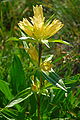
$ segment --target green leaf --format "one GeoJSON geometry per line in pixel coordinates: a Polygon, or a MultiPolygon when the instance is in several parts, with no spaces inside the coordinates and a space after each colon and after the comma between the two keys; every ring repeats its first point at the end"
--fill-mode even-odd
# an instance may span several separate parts
{"type": "Polygon", "coordinates": [[[55,75],[56,80],[48,75],[47,74],[46,72],[42,71],[42,76],[51,83],[56,86],[62,89],[67,92],[66,88],[62,85],[60,83],[59,85],[58,77],[57,79],[55,75]]]}
{"type": "Polygon", "coordinates": [[[12,41],[19,41],[19,39],[15,37],[10,37],[7,41],[7,42],[12,41]]]}
{"type": "Polygon", "coordinates": [[[31,115],[34,115],[36,112],[37,106],[36,102],[37,104],[37,101],[34,93],[30,98],[29,101],[31,107],[30,112],[31,115]]]}
{"type": "Polygon", "coordinates": [[[64,44],[71,46],[73,46],[71,44],[65,41],[61,40],[57,40],[49,39],[48,42],[56,42],[64,44]]]}
{"type": "Polygon", "coordinates": [[[78,73],[77,75],[69,77],[64,78],[65,82],[65,84],[70,84],[79,83],[80,81],[80,75],[78,73]]]}
{"type": "Polygon", "coordinates": [[[16,110],[10,109],[12,110],[8,109],[4,109],[4,110],[0,112],[1,115],[8,120],[15,120],[15,117],[16,119],[18,114],[16,110]]]}
{"type": "Polygon", "coordinates": [[[13,107],[15,105],[22,102],[23,101],[30,97],[33,93],[31,92],[31,88],[27,88],[18,93],[14,99],[14,100],[11,101],[5,108],[13,107]]]}
{"type": "Polygon", "coordinates": [[[53,57],[53,55],[49,55],[49,54],[45,56],[45,60],[43,61],[51,61],[53,57]]]}
{"type": "Polygon", "coordinates": [[[22,40],[20,41],[32,42],[36,42],[38,41],[31,37],[22,37],[18,39],[22,40]]]}
{"type": "Polygon", "coordinates": [[[55,15],[54,13],[45,23],[46,24],[50,24],[55,15]]]}
{"type": "Polygon", "coordinates": [[[24,73],[22,64],[18,56],[14,55],[13,61],[11,67],[10,71],[11,83],[13,87],[14,92],[13,90],[14,94],[15,93],[20,91],[25,88],[26,83],[25,78],[25,74],[24,73]]]}
{"type": "Polygon", "coordinates": [[[5,96],[8,100],[11,100],[13,96],[12,95],[10,90],[9,87],[8,83],[2,80],[0,80],[0,90],[5,96]]]}
{"type": "Polygon", "coordinates": [[[57,82],[64,88],[66,89],[65,85],[64,85],[63,81],[58,74],[56,74],[53,70],[53,69],[49,72],[49,76],[57,82]]]}
{"type": "Polygon", "coordinates": [[[8,120],[15,120],[15,119],[7,117],[8,116],[2,113],[1,114],[2,116],[8,120]]]}
{"type": "Polygon", "coordinates": [[[41,42],[47,46],[49,49],[50,47],[48,41],[49,40],[41,40],[41,42]]]}
{"type": "Polygon", "coordinates": [[[13,41],[16,42],[20,42],[24,41],[29,42],[36,42],[38,41],[31,37],[20,37],[19,39],[15,37],[12,37],[8,39],[7,42],[13,41]]]}
{"type": "Polygon", "coordinates": [[[66,54],[59,57],[52,62],[53,64],[58,62],[62,59],[64,59],[62,58],[68,54],[66,52],[66,54]]]}

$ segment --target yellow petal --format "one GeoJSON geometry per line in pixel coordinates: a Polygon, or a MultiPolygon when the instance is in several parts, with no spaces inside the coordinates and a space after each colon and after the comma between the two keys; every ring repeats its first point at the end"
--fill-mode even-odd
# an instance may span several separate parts
{"type": "Polygon", "coordinates": [[[46,61],[41,64],[41,69],[45,71],[50,71],[53,65],[52,66],[51,61],[46,61]]]}
{"type": "Polygon", "coordinates": [[[32,34],[33,27],[27,19],[23,19],[23,21],[20,21],[18,24],[21,29],[27,34],[32,37],[33,37],[33,32],[32,34]]]}
{"type": "Polygon", "coordinates": [[[48,38],[46,37],[51,37],[52,36],[60,30],[63,26],[63,25],[60,21],[55,19],[56,20],[52,20],[54,21],[46,27],[45,30],[45,37],[48,38]]]}
{"type": "Polygon", "coordinates": [[[23,18],[23,22],[25,26],[28,26],[32,31],[33,27],[32,24],[25,18],[23,18]]]}
{"type": "Polygon", "coordinates": [[[29,44],[30,48],[28,48],[28,52],[31,58],[32,59],[37,62],[38,62],[38,53],[35,47],[31,44],[29,44]]]}
{"type": "Polygon", "coordinates": [[[43,21],[44,19],[43,14],[43,10],[42,5],[38,6],[37,4],[36,7],[33,7],[33,10],[35,18],[38,18],[39,15],[43,21]]]}

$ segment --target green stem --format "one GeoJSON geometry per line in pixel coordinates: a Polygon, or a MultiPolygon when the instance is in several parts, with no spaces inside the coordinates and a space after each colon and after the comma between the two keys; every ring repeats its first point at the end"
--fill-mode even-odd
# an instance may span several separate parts
{"type": "MultiPolygon", "coordinates": [[[[42,119],[41,118],[40,113],[40,94],[38,94],[37,97],[38,110],[38,120],[42,119]]],[[[38,64],[39,68],[40,67],[40,63],[42,51],[42,45],[43,44],[39,43],[39,53],[38,64]]],[[[42,83],[41,77],[40,80],[40,87],[42,83]]]]}
{"type": "Polygon", "coordinates": [[[38,66],[40,66],[40,62],[42,53],[42,45],[43,44],[39,43],[39,55],[38,62],[38,66]]]}
{"type": "Polygon", "coordinates": [[[37,99],[38,109],[38,120],[40,120],[40,94],[37,95],[37,99]]]}

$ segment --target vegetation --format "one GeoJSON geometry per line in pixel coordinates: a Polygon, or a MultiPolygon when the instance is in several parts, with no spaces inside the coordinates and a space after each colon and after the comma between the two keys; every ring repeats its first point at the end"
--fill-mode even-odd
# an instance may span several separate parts
{"type": "Polygon", "coordinates": [[[79,13],[80,9],[80,1],[78,0],[49,0],[18,0],[17,1],[13,0],[1,0],[0,3],[0,120],[80,120],[80,37],[80,17],[79,13]],[[31,25],[31,20],[35,24],[31,25]],[[45,17],[45,23],[44,21],[43,12],[45,17]],[[34,5],[34,10],[33,8],[34,5]]]}

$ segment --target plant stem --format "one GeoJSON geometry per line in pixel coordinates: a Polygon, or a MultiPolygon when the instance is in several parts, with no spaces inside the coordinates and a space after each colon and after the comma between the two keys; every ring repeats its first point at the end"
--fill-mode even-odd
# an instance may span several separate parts
{"type": "MultiPolygon", "coordinates": [[[[38,64],[39,68],[40,67],[40,63],[42,52],[42,43],[39,43],[39,53],[38,64]]],[[[40,75],[40,88],[42,85],[42,79],[40,75]]]]}
{"type": "Polygon", "coordinates": [[[37,99],[38,109],[38,120],[40,120],[40,94],[37,95],[37,99]]]}
{"type": "Polygon", "coordinates": [[[42,53],[42,45],[43,44],[39,43],[39,55],[38,62],[38,66],[40,66],[40,62],[42,53]]]}
{"type": "MultiPolygon", "coordinates": [[[[38,94],[37,97],[38,110],[38,120],[40,120],[41,116],[40,118],[40,94],[38,94]]],[[[38,62],[38,66],[40,66],[40,63],[42,51],[42,45],[43,44],[39,43],[39,55],[38,62]]],[[[40,77],[40,87],[42,83],[41,78],[40,77]]]]}

